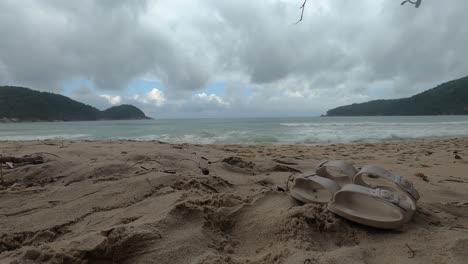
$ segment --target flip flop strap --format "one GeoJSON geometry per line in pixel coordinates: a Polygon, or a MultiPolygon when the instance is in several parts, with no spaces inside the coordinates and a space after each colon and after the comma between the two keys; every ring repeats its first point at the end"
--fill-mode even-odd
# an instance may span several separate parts
{"type": "Polygon", "coordinates": [[[343,191],[348,191],[358,193],[372,197],[391,203],[405,211],[410,211],[411,209],[411,205],[406,203],[404,200],[400,199],[398,195],[397,195],[393,192],[387,190],[381,189],[376,189],[370,188],[363,186],[354,184],[350,184],[345,186],[342,190],[343,191]]]}
{"type": "Polygon", "coordinates": [[[322,186],[329,191],[332,195],[332,197],[333,197],[335,193],[339,191],[341,188],[336,182],[330,179],[319,176],[315,174],[311,175],[310,175],[303,177],[307,179],[315,182],[322,186]]]}
{"type": "Polygon", "coordinates": [[[415,189],[412,183],[401,176],[390,172],[380,167],[376,166],[369,165],[363,167],[354,177],[352,182],[356,184],[365,186],[369,187],[369,185],[365,183],[363,179],[363,175],[369,175],[377,177],[380,177],[393,182],[401,189],[409,195],[416,201],[420,198],[419,193],[415,189]]]}
{"type": "Polygon", "coordinates": [[[336,169],[340,171],[342,173],[347,176],[352,180],[353,176],[358,172],[354,166],[353,166],[349,163],[345,161],[337,160],[334,160],[330,161],[324,161],[319,164],[316,168],[316,173],[323,177],[332,178],[334,177],[327,172],[327,167],[331,167],[336,169]]]}

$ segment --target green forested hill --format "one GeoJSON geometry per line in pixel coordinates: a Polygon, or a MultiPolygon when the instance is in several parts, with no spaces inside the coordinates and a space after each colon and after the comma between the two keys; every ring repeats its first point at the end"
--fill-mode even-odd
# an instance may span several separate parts
{"type": "Polygon", "coordinates": [[[35,91],[27,88],[10,86],[0,86],[0,119],[14,119],[20,121],[72,121],[124,119],[145,119],[147,118],[143,112],[136,107],[127,105],[112,107],[104,111],[101,111],[93,107],[76,101],[61,95],[51,93],[35,91]]]}
{"type": "Polygon", "coordinates": [[[377,100],[364,103],[342,106],[328,111],[326,116],[380,116],[411,115],[468,115],[468,76],[463,78],[451,81],[440,85],[434,88],[408,98],[388,100],[377,100]]]}
{"type": "Polygon", "coordinates": [[[134,106],[130,105],[122,105],[118,106],[114,106],[105,110],[101,112],[101,116],[105,119],[114,120],[138,119],[147,119],[147,118],[143,112],[138,108],[134,106]]]}

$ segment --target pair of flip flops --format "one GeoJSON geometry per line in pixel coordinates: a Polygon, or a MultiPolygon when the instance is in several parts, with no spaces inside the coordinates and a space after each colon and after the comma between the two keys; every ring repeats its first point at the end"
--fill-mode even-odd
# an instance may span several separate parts
{"type": "Polygon", "coordinates": [[[420,196],[411,182],[398,175],[376,166],[365,166],[358,170],[348,162],[335,160],[322,162],[316,168],[316,174],[295,178],[290,190],[290,196],[304,203],[311,203],[326,204],[329,211],[355,222],[372,227],[384,229],[396,229],[411,220],[416,210],[416,203],[420,196]]]}

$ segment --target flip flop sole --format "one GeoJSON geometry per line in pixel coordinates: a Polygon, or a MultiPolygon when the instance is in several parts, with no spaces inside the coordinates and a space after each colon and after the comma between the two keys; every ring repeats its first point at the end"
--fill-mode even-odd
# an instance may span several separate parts
{"type": "Polygon", "coordinates": [[[392,193],[385,190],[377,189],[373,189],[357,185],[349,184],[335,194],[334,199],[327,206],[330,211],[347,219],[360,224],[382,229],[396,229],[402,226],[409,221],[414,213],[414,208],[411,203],[401,200],[392,193]]]}

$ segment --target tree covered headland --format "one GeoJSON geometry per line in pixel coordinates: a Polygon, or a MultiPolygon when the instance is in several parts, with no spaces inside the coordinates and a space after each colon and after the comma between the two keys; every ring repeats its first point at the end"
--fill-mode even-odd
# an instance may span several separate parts
{"type": "Polygon", "coordinates": [[[364,103],[348,105],[329,110],[326,116],[397,116],[420,115],[468,115],[468,76],[463,78],[451,81],[440,85],[434,88],[408,98],[388,100],[376,100],[364,103]]]}
{"type": "Polygon", "coordinates": [[[140,119],[148,119],[142,111],[138,108],[134,106],[130,105],[122,105],[118,106],[114,106],[107,109],[101,112],[101,117],[105,119],[112,120],[119,120],[140,119]]]}
{"type": "Polygon", "coordinates": [[[0,86],[0,119],[5,119],[21,121],[82,121],[105,120],[140,119],[148,119],[142,111],[134,106],[128,105],[114,106],[102,112],[96,108],[71,99],[65,96],[46,92],[35,91],[28,88],[9,86],[0,86]]]}

